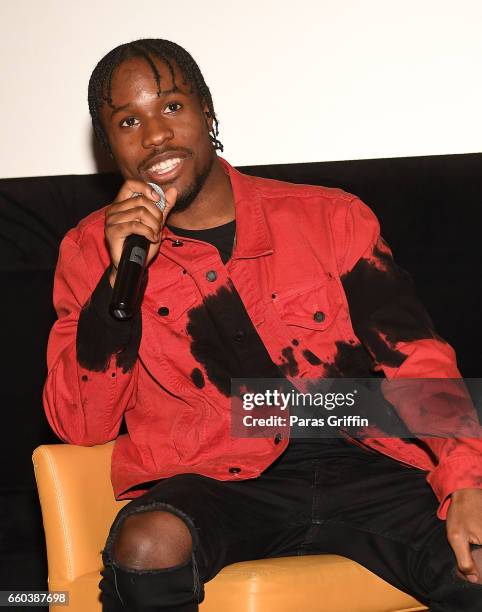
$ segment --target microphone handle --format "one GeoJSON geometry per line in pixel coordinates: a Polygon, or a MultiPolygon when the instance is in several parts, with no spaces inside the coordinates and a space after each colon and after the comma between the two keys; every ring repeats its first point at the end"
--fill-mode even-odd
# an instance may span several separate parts
{"type": "Polygon", "coordinates": [[[121,257],[118,268],[109,310],[112,316],[117,319],[122,320],[130,319],[135,313],[139,296],[139,292],[144,271],[150,242],[143,236],[132,234],[125,239],[121,257]]]}

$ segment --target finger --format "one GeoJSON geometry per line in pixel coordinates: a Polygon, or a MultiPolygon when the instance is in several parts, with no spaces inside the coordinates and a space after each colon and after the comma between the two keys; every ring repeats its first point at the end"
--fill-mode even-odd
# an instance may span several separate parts
{"type": "MultiPolygon", "coordinates": [[[[110,206],[106,208],[106,217],[107,217],[118,212],[136,208],[143,205],[159,222],[162,220],[162,214],[155,201],[148,198],[143,195],[137,195],[121,201],[113,202],[110,206]]],[[[156,193],[156,198],[158,197],[156,193]]]]}
{"type": "Polygon", "coordinates": [[[470,550],[470,545],[467,537],[461,534],[454,534],[448,539],[456,557],[458,570],[470,581],[475,583],[478,579],[478,574],[476,565],[470,550]]]}
{"type": "Polygon", "coordinates": [[[159,240],[159,233],[155,231],[149,226],[137,219],[111,224],[106,229],[106,235],[108,240],[121,242],[120,247],[125,239],[132,234],[146,237],[151,242],[156,244],[159,240]]]}
{"type": "Polygon", "coordinates": [[[123,184],[114,201],[115,202],[121,202],[132,198],[136,196],[134,195],[140,193],[148,199],[154,202],[158,200],[158,197],[155,191],[148,185],[143,181],[129,179],[123,184]]]}
{"type": "Polygon", "coordinates": [[[163,219],[162,214],[153,203],[147,204],[145,199],[143,197],[144,204],[140,204],[134,207],[130,206],[128,208],[126,203],[121,203],[111,210],[106,216],[106,226],[122,223],[126,223],[134,220],[138,220],[152,228],[154,232],[159,232],[161,227],[161,223],[163,219]]]}

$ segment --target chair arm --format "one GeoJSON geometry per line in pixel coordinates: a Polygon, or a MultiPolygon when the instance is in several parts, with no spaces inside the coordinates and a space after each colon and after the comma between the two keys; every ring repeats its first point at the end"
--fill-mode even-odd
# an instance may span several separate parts
{"type": "Polygon", "coordinates": [[[50,583],[68,583],[87,573],[101,569],[102,565],[101,552],[108,534],[109,528],[119,510],[127,501],[115,502],[110,477],[111,458],[114,442],[102,445],[86,447],[64,444],[43,445],[36,448],[33,454],[34,469],[42,512],[46,541],[50,583]]]}

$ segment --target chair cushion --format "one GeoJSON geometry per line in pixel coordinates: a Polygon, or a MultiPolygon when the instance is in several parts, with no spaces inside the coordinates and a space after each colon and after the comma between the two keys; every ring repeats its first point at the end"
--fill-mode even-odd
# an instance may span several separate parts
{"type": "MultiPolygon", "coordinates": [[[[335,555],[314,555],[310,556],[280,558],[242,562],[225,567],[214,579],[205,585],[206,597],[200,608],[200,612],[306,612],[411,612],[428,610],[411,597],[388,584],[368,570],[351,560],[335,555]]],[[[101,612],[98,585],[101,575],[97,572],[91,572],[80,577],[71,584],[49,584],[50,590],[68,590],[70,595],[69,612],[101,612]]],[[[53,606],[50,611],[65,612],[65,607],[53,606]]]]}

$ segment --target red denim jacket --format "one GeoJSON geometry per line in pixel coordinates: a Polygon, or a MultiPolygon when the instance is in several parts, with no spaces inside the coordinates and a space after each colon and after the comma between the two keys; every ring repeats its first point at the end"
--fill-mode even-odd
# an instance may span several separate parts
{"type": "MultiPolygon", "coordinates": [[[[387,246],[380,237],[378,220],[368,207],[354,196],[337,189],[296,185],[242,175],[221,159],[230,178],[235,198],[236,242],[232,257],[225,266],[213,245],[183,237],[181,246],[166,226],[160,252],[150,266],[142,308],[142,339],[134,366],[126,371],[113,354],[103,372],[80,366],[75,352],[78,318],[111,261],[104,242],[104,209],[94,212],[69,231],[62,242],[55,278],[54,302],[58,317],[50,335],[48,346],[48,376],[44,390],[44,405],[49,423],[62,440],[72,444],[93,445],[116,439],[112,462],[112,482],[117,499],[137,497],[143,489],[128,490],[135,485],[189,471],[221,480],[256,478],[285,450],[289,439],[232,437],[230,430],[230,401],[204,363],[197,360],[189,330],[192,315],[207,299],[216,300],[235,287],[272,361],[294,379],[351,375],[353,364],[368,355],[375,370],[382,371],[386,378],[460,378],[453,349],[436,335],[427,316],[407,290],[407,276],[394,264],[387,246]],[[117,436],[124,414],[128,433],[117,436]],[[202,386],[192,373],[202,378],[202,386]]],[[[457,489],[482,486],[482,443],[480,439],[426,439],[427,449],[406,439],[381,437],[364,440],[365,445],[399,461],[427,471],[427,478],[440,503],[438,517],[446,517],[451,492],[457,489]]]]}

